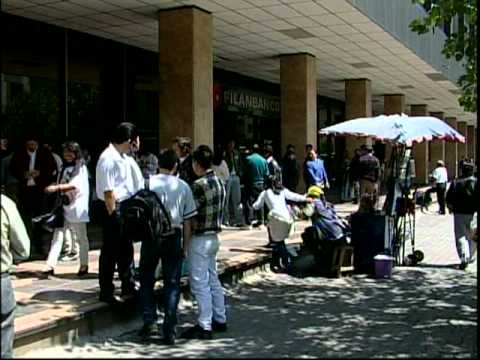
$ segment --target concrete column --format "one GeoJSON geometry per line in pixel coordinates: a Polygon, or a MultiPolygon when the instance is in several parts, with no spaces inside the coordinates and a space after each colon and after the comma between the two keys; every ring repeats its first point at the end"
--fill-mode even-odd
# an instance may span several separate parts
{"type": "Polygon", "coordinates": [[[213,23],[212,14],[197,7],[191,6],[162,10],[158,11],[159,37],[159,110],[160,124],[159,139],[160,147],[170,147],[171,141],[175,136],[186,136],[191,137],[195,147],[201,144],[205,144],[213,147],[213,23]]]}
{"type": "Polygon", "coordinates": [[[476,141],[475,126],[473,125],[468,125],[467,128],[467,155],[469,159],[475,159],[476,153],[475,154],[476,145],[476,141]]]}
{"type": "MultiPolygon", "coordinates": [[[[282,149],[289,143],[293,144],[297,150],[301,160],[301,155],[306,144],[311,143],[315,149],[317,148],[316,105],[317,94],[316,85],[316,71],[315,56],[305,53],[285,55],[280,56],[281,98],[281,144],[282,149]]],[[[303,171],[301,177],[297,191],[304,191],[303,171]]]]}
{"type": "MultiPolygon", "coordinates": [[[[447,170],[449,180],[456,178],[458,175],[458,153],[457,142],[445,141],[445,163],[447,170]]],[[[457,130],[457,119],[454,117],[446,117],[445,120],[453,129],[457,130]]]]}
{"type": "MultiPolygon", "coordinates": [[[[385,94],[384,97],[384,114],[389,115],[405,113],[405,95],[401,94],[385,94]]],[[[390,159],[392,151],[392,147],[390,144],[386,144],[385,149],[385,160],[387,163],[390,159]]]]}
{"type": "Polygon", "coordinates": [[[467,126],[466,122],[462,121],[458,121],[457,124],[457,130],[460,134],[464,136],[466,141],[465,143],[458,143],[457,147],[458,157],[458,161],[459,161],[467,157],[467,141],[468,143],[467,134],[467,126]]]}
{"type": "MultiPolygon", "coordinates": [[[[424,141],[420,143],[414,143],[413,148],[413,155],[415,162],[415,168],[416,174],[415,183],[420,184],[428,184],[429,160],[429,151],[428,141],[424,141]]],[[[410,116],[428,116],[428,106],[425,104],[417,104],[415,105],[411,105],[410,110],[410,116]]]]}
{"type": "MultiPolygon", "coordinates": [[[[443,140],[435,140],[430,142],[430,148],[429,153],[430,151],[429,171],[431,171],[435,168],[437,160],[441,160],[445,161],[445,141],[443,140]]],[[[444,120],[444,113],[442,112],[430,112],[430,115],[439,119],[444,120]]]]}
{"type": "MultiPolygon", "coordinates": [[[[371,81],[368,79],[350,79],[345,81],[345,114],[346,120],[349,120],[362,117],[372,117],[372,100],[371,81]]],[[[363,144],[371,144],[372,142],[371,138],[361,139],[357,139],[350,137],[346,139],[346,148],[351,157],[352,155],[353,157],[355,148],[359,147],[363,144]]]]}

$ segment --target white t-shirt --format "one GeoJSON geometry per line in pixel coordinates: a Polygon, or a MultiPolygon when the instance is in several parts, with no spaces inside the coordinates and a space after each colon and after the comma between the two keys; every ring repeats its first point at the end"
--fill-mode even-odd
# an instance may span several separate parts
{"type": "Polygon", "coordinates": [[[128,155],[119,153],[111,143],[102,153],[98,161],[96,168],[96,189],[97,197],[104,202],[104,192],[109,191],[113,191],[114,198],[118,201],[122,201],[127,199],[138,191],[144,187],[143,177],[140,169],[134,159],[128,155]]]}
{"type": "Polygon", "coordinates": [[[447,171],[446,167],[441,166],[434,169],[432,173],[432,177],[433,177],[436,183],[447,183],[448,181],[447,171]]]}
{"type": "Polygon", "coordinates": [[[302,195],[292,192],[285,188],[278,193],[280,194],[275,194],[272,189],[268,189],[261,192],[258,198],[253,205],[253,209],[257,210],[261,209],[264,205],[266,203],[270,211],[273,211],[278,214],[286,218],[290,218],[291,216],[289,212],[287,207],[286,200],[297,202],[302,202],[306,201],[306,197],[302,195]]]}
{"type": "Polygon", "coordinates": [[[184,220],[194,217],[197,213],[196,206],[190,186],[184,181],[173,175],[162,174],[158,174],[149,177],[149,189],[156,193],[166,208],[170,213],[173,227],[182,228],[184,220]]]}
{"type": "Polygon", "coordinates": [[[86,166],[82,164],[77,175],[70,177],[76,167],[72,166],[68,167],[63,171],[62,178],[59,183],[63,184],[67,183],[75,186],[75,190],[68,191],[66,194],[71,199],[71,203],[68,205],[64,205],[64,213],[65,219],[69,222],[74,223],[89,222],[89,191],[88,170],[86,166]]]}
{"type": "Polygon", "coordinates": [[[224,185],[226,183],[230,175],[227,163],[226,164],[225,160],[222,160],[219,166],[213,165],[211,166],[218,178],[223,181],[224,185]]]}

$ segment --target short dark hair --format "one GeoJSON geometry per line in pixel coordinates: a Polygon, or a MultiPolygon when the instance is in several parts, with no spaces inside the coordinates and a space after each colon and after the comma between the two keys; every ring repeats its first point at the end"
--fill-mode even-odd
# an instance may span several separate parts
{"type": "Polygon", "coordinates": [[[475,167],[473,163],[465,162],[462,165],[461,169],[461,173],[463,177],[468,177],[473,175],[474,173],[474,169],[475,167]]]}
{"type": "Polygon", "coordinates": [[[260,152],[260,147],[256,142],[254,145],[253,143],[252,150],[252,151],[257,153],[260,152]]]}
{"type": "Polygon", "coordinates": [[[173,170],[178,161],[178,157],[173,149],[161,149],[158,158],[158,164],[159,168],[167,169],[168,170],[173,170]]]}
{"type": "Polygon", "coordinates": [[[305,146],[305,150],[309,150],[313,149],[313,145],[311,144],[306,144],[305,146]]]}
{"type": "Polygon", "coordinates": [[[129,122],[123,122],[119,124],[118,124],[114,130],[112,135],[112,139],[113,143],[117,144],[121,144],[128,141],[132,141],[136,139],[139,135],[137,129],[135,125],[129,122]]]}
{"type": "Polygon", "coordinates": [[[213,152],[209,146],[205,145],[199,145],[195,151],[194,151],[192,156],[194,161],[204,169],[208,169],[211,167],[213,158],[213,152]]]}
{"type": "Polygon", "coordinates": [[[77,161],[84,158],[82,150],[80,146],[77,142],[73,141],[68,141],[62,144],[62,151],[66,151],[74,153],[77,161]]]}

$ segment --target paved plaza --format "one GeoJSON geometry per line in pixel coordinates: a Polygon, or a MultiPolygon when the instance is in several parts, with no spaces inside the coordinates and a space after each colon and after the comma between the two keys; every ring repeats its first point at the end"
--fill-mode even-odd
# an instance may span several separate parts
{"type": "MultiPolygon", "coordinates": [[[[416,267],[396,266],[391,280],[376,280],[363,275],[355,275],[338,279],[318,277],[297,278],[282,274],[274,274],[268,271],[249,276],[234,285],[226,285],[229,332],[216,335],[212,341],[178,340],[174,347],[167,347],[158,342],[147,344],[140,342],[137,332],[141,325],[140,317],[120,326],[113,326],[92,336],[83,337],[72,345],[38,349],[26,353],[21,357],[180,357],[271,357],[308,357],[335,358],[358,357],[362,358],[383,357],[409,358],[414,357],[452,357],[477,358],[477,264],[475,263],[464,272],[455,268],[458,263],[453,236],[453,219],[451,215],[439,216],[432,211],[425,213],[417,211],[416,248],[425,252],[425,259],[416,267]]],[[[222,236],[222,251],[219,258],[225,258],[232,248],[238,251],[249,249],[260,249],[266,238],[264,231],[224,232],[222,236]]],[[[179,332],[195,322],[195,307],[190,299],[182,299],[180,305],[179,332]]],[[[336,205],[340,214],[345,215],[355,209],[352,204],[336,205]]],[[[298,235],[292,242],[298,242],[298,235]]]]}

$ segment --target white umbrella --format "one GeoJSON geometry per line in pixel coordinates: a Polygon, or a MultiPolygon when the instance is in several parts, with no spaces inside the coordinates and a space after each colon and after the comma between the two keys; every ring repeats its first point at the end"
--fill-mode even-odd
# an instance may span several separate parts
{"type": "Polygon", "coordinates": [[[319,131],[320,134],[328,135],[366,137],[371,137],[375,140],[406,145],[410,146],[414,143],[419,143],[425,141],[430,141],[436,139],[451,141],[465,142],[465,137],[463,136],[445,122],[437,118],[429,116],[409,116],[403,113],[400,115],[380,115],[375,117],[361,118],[347,121],[324,128],[319,131]]]}

